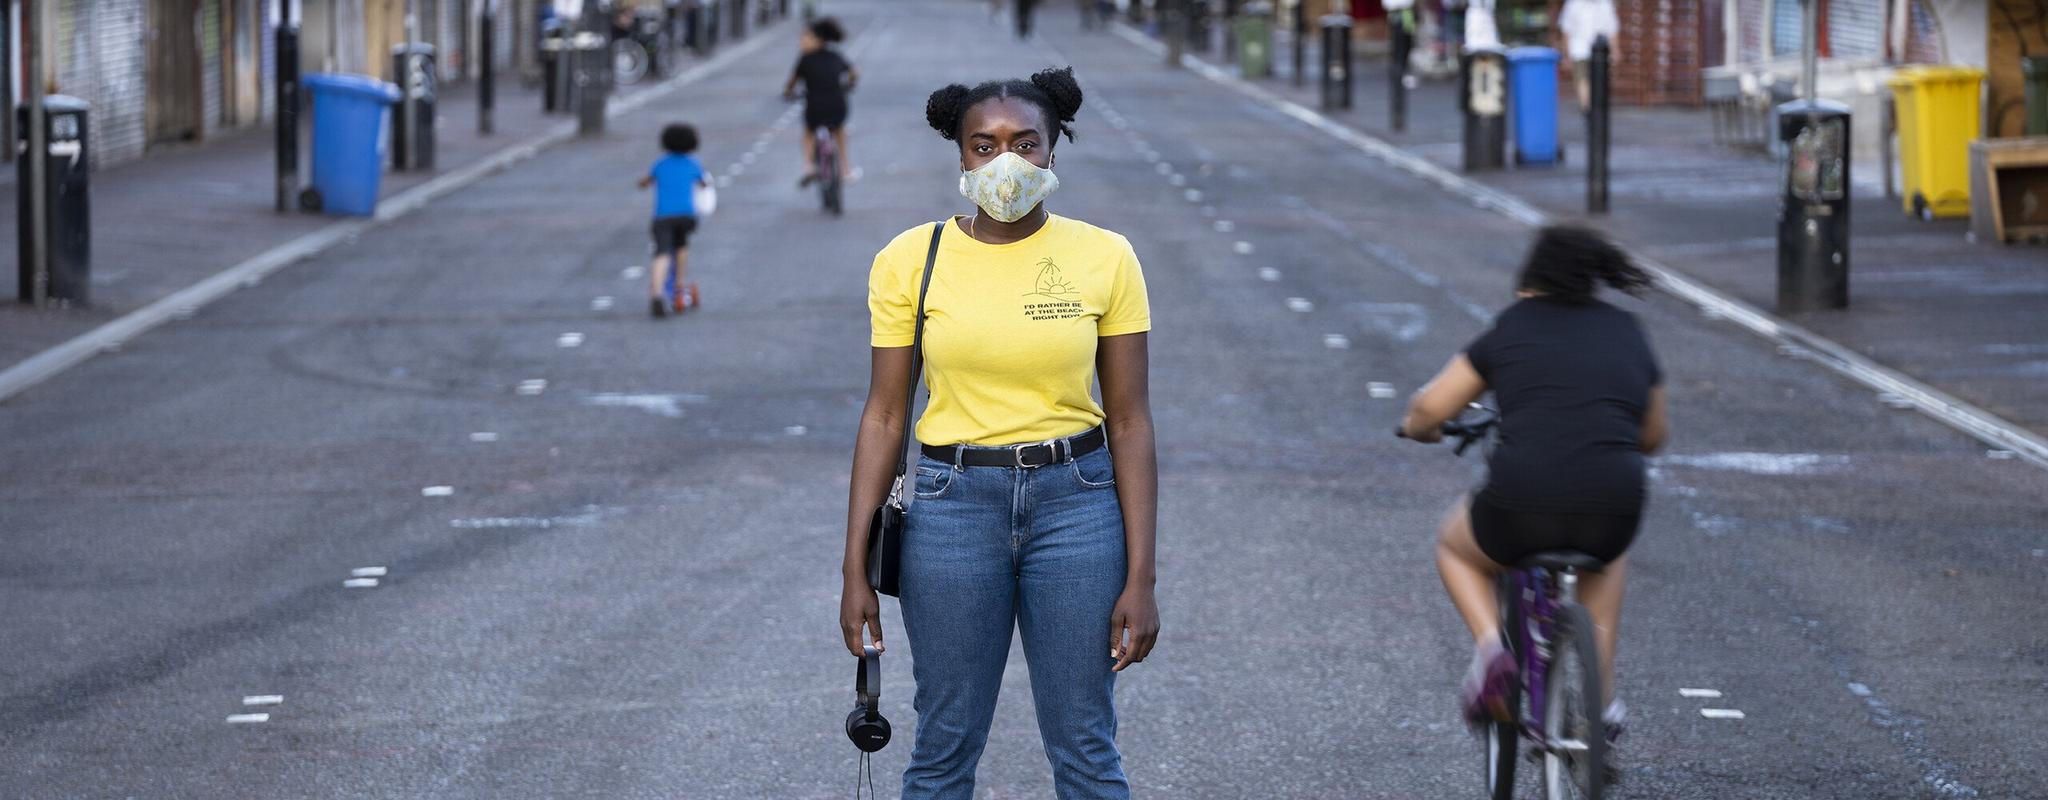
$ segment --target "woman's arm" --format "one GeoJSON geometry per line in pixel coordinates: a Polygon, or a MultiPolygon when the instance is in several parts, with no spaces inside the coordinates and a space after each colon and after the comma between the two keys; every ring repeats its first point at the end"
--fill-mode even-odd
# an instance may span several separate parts
{"type": "Polygon", "coordinates": [[[1668,437],[1668,423],[1666,394],[1663,385],[1651,387],[1649,398],[1649,403],[1644,419],[1639,445],[1641,452],[1645,454],[1653,454],[1662,448],[1668,437]]]}
{"type": "Polygon", "coordinates": [[[853,91],[859,80],[859,74],[856,68],[848,62],[844,86],[845,91],[849,93],[853,91]]]}
{"type": "Polygon", "coordinates": [[[1425,443],[1440,441],[1442,437],[1440,428],[1443,423],[1453,419],[1468,405],[1486,392],[1486,384],[1465,354],[1461,353],[1452,358],[1437,376],[1415,393],[1401,425],[1401,430],[1406,437],[1425,443]]]}
{"type": "Polygon", "coordinates": [[[875,508],[884,500],[891,486],[906,421],[904,414],[910,378],[911,347],[871,349],[871,384],[858,431],[850,482],[846,542],[842,565],[843,581],[840,623],[848,651],[859,656],[864,643],[863,628],[869,633],[866,641],[879,650],[884,649],[878,598],[867,577],[868,526],[875,508]]]}
{"type": "Polygon", "coordinates": [[[1159,630],[1159,615],[1154,594],[1156,580],[1155,553],[1157,514],[1157,468],[1155,440],[1149,403],[1147,336],[1143,332],[1099,338],[1097,364],[1105,410],[1105,426],[1115,465],[1115,489],[1123,518],[1127,565],[1126,585],[1114,608],[1111,623],[1111,657],[1116,658],[1114,672],[1145,659],[1154,646],[1159,630]]]}

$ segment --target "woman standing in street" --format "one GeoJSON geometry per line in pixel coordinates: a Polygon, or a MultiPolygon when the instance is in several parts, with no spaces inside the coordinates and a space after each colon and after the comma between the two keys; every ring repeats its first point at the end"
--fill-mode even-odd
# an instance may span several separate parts
{"type": "Polygon", "coordinates": [[[1130,797],[1115,739],[1114,675],[1149,654],[1159,627],[1154,591],[1156,464],[1147,383],[1148,300],[1139,263],[1124,236],[1047,212],[1042,202],[1055,188],[1053,148],[1081,106],[1082,92],[1068,68],[1014,80],[948,86],[930,95],[926,116],[941,138],[958,143],[961,193],[977,204],[977,214],[906,230],[875,257],[870,279],[872,369],[853,464],[840,622],[848,650],[883,644],[877,595],[865,577],[869,515],[888,492],[908,399],[916,312],[929,253],[933,253],[923,332],[928,408],[914,428],[920,449],[901,557],[901,608],[914,655],[916,738],[901,796],[965,800],[973,796],[976,765],[987,739],[1014,629],[1021,631],[1041,736],[1062,800],[1130,797]],[[1089,391],[1099,378],[1101,404],[1089,391]]]}

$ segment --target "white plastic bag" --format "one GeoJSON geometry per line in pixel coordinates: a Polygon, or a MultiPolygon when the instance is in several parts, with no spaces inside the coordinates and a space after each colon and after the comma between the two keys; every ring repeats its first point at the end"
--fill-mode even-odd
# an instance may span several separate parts
{"type": "Polygon", "coordinates": [[[706,183],[701,183],[693,186],[693,204],[695,215],[700,218],[709,216],[716,211],[717,199],[717,193],[714,186],[706,183]]]}

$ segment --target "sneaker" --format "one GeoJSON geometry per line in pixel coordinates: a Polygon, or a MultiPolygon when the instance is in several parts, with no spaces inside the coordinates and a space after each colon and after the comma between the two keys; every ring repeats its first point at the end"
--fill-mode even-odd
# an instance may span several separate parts
{"type": "Polygon", "coordinates": [[[686,305],[693,310],[701,305],[701,293],[695,283],[689,283],[683,290],[686,305]]]}
{"type": "Polygon", "coordinates": [[[668,312],[668,305],[664,298],[656,297],[650,299],[650,311],[652,317],[659,318],[667,317],[668,312]]]}
{"type": "Polygon", "coordinates": [[[1517,676],[1517,668],[1513,657],[1496,637],[1480,643],[1476,648],[1461,689],[1461,710],[1468,725],[1477,727],[1488,721],[1508,723],[1513,721],[1513,710],[1509,706],[1508,700],[1517,676]]]}
{"type": "Polygon", "coordinates": [[[1603,767],[1607,786],[1615,786],[1621,783],[1622,772],[1619,767],[1619,752],[1618,741],[1623,733],[1627,710],[1625,703],[1617,696],[1608,705],[1601,714],[1607,743],[1603,767]]]}

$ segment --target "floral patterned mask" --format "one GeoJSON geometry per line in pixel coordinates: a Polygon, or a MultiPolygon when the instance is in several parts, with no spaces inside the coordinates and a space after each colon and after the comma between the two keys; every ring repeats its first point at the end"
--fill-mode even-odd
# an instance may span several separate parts
{"type": "Polygon", "coordinates": [[[963,171],[959,180],[959,192],[991,217],[1005,223],[1014,222],[1026,215],[1058,187],[1059,181],[1051,170],[1035,166],[1013,152],[1005,152],[990,162],[976,169],[963,171]]]}

